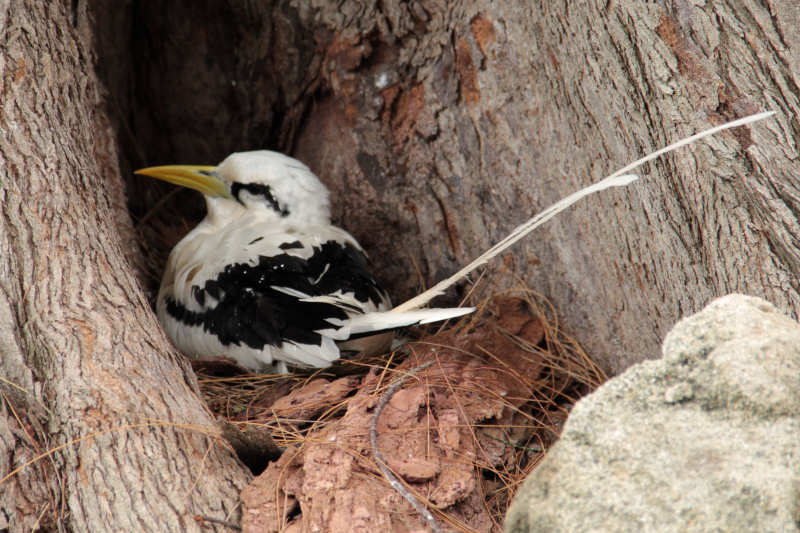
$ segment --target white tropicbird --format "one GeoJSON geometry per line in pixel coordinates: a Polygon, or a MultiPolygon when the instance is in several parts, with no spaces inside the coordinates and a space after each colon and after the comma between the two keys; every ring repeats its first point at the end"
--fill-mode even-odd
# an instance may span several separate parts
{"type": "Polygon", "coordinates": [[[769,111],[731,121],[690,136],[635,161],[604,179],[565,198],[517,227],[505,238],[456,273],[425,292],[392,309],[388,296],[368,270],[366,255],[351,234],[331,224],[327,189],[303,163],[274,151],[235,152],[217,166],[173,165],[146,168],[135,172],[203,192],[207,207],[207,217],[175,246],[170,255],[157,300],[157,315],[173,343],[187,355],[195,357],[229,356],[248,369],[286,372],[288,367],[326,367],[340,358],[342,352],[377,353],[389,347],[394,328],[434,322],[469,314],[474,308],[419,309],[433,298],[581,198],[610,187],[626,186],[638,178],[627,172],[652,159],[720,131],[761,120],[775,114],[769,111]]]}

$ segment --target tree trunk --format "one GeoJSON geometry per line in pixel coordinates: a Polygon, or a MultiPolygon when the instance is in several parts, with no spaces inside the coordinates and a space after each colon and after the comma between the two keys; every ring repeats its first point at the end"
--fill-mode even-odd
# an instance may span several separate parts
{"type": "Polygon", "coordinates": [[[117,160],[116,140],[103,107],[103,93],[93,72],[92,30],[83,11],[70,11],[66,3],[16,1],[0,7],[0,56],[3,85],[0,121],[0,338],[0,391],[0,477],[49,449],[58,450],[3,481],[0,487],[0,529],[16,532],[37,529],[87,531],[201,531],[194,515],[236,520],[238,494],[250,476],[224,442],[199,397],[196,380],[186,363],[174,354],[156,322],[127,257],[137,249],[127,213],[117,160]]]}
{"type": "MultiPolygon", "coordinates": [[[[630,0],[555,2],[416,1],[266,2],[254,1],[38,3],[16,0],[0,4],[2,76],[0,220],[0,342],[4,400],[0,428],[0,458],[5,472],[42,451],[95,432],[113,430],[64,448],[4,482],[0,490],[0,518],[26,531],[40,516],[71,529],[164,531],[196,528],[192,514],[225,519],[248,475],[210,431],[214,424],[197,398],[193,374],[170,351],[139,285],[152,292],[174,235],[158,233],[151,209],[166,188],[129,176],[131,167],[169,163],[216,163],[231,151],[264,148],[283,150],[307,162],[331,188],[337,222],[357,236],[398,302],[455,270],[540,209],[650,151],[714,123],[764,109],[779,111],[773,120],[723,134],[648,165],[643,180],[626,189],[606,191],[567,212],[520,245],[493,268],[494,281],[512,284],[510,272],[554,301],[566,327],[612,373],[657,353],[661,337],[679,316],[697,311],[714,296],[736,291],[763,297],[796,316],[800,310],[797,135],[800,9],[794,1],[641,2],[630,0]],[[133,219],[144,221],[132,232],[122,192],[126,190],[133,219]]],[[[190,192],[160,208],[190,218],[199,216],[190,192]]]]}

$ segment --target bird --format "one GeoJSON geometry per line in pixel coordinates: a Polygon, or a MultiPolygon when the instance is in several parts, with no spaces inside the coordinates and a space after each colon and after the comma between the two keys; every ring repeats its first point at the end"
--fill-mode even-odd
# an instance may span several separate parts
{"type": "Polygon", "coordinates": [[[455,273],[394,308],[388,296],[370,272],[365,252],[348,232],[331,224],[328,190],[305,164],[281,153],[263,150],[231,154],[217,166],[171,165],[144,168],[135,172],[202,192],[207,206],[207,216],[175,246],[170,254],[156,301],[157,315],[171,341],[189,357],[228,356],[247,369],[286,373],[289,366],[323,368],[333,364],[342,354],[379,352],[389,346],[394,328],[455,318],[474,312],[474,308],[422,308],[434,298],[581,199],[612,187],[625,187],[639,180],[639,175],[626,173],[646,162],[718,132],[772,117],[772,110],[730,121],[689,136],[651,153],[560,200],[517,226],[505,237],[455,273]]]}
{"type": "Polygon", "coordinates": [[[258,150],[231,154],[218,165],[169,165],[144,168],[134,172],[202,192],[206,206],[206,217],[173,248],[167,262],[156,301],[157,316],[169,339],[183,354],[196,359],[226,356],[250,371],[286,373],[293,369],[328,367],[344,355],[377,354],[389,348],[396,328],[456,318],[475,311],[472,307],[420,309],[392,312],[390,297],[371,272],[366,253],[351,234],[331,223],[329,190],[304,163],[276,151],[258,150]]]}

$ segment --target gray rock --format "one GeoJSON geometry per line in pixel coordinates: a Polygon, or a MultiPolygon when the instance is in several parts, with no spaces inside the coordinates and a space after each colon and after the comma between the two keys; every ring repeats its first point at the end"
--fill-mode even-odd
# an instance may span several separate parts
{"type": "Polygon", "coordinates": [[[649,531],[711,532],[716,531],[788,532],[800,531],[800,325],[761,299],[732,294],[715,301],[699,313],[679,322],[664,340],[662,359],[635,365],[577,403],[566,424],[561,439],[523,485],[506,518],[506,533],[559,531],[580,532],[649,531]]]}

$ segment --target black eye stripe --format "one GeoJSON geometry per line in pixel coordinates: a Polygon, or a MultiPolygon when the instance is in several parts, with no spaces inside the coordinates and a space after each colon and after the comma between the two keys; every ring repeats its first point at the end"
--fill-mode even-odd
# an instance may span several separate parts
{"type": "Polygon", "coordinates": [[[242,183],[234,182],[231,186],[231,193],[241,204],[243,202],[240,197],[241,191],[246,191],[254,196],[259,196],[263,198],[269,206],[283,217],[289,216],[289,210],[285,207],[281,206],[272,193],[271,189],[268,185],[253,183],[242,183]]]}

